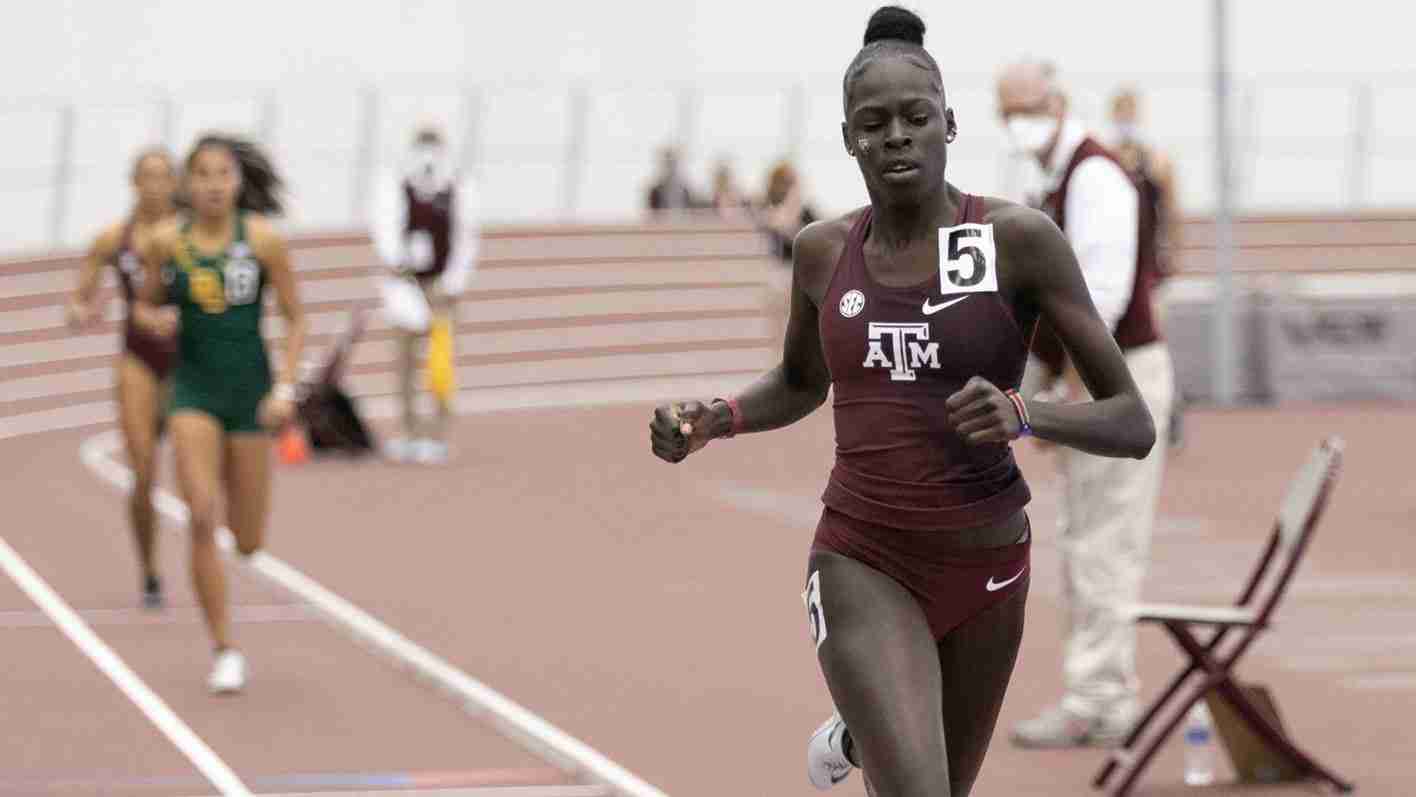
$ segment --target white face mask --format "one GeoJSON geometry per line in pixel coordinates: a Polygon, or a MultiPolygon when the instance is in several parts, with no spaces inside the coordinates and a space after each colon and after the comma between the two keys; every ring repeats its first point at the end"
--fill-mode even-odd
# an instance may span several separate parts
{"type": "Polygon", "coordinates": [[[1041,153],[1048,145],[1057,129],[1058,123],[1056,119],[1047,115],[1012,115],[1007,122],[1007,130],[1013,149],[1017,152],[1036,155],[1041,153]]]}
{"type": "Polygon", "coordinates": [[[445,151],[440,145],[419,144],[412,148],[407,163],[407,178],[422,190],[438,190],[448,179],[450,170],[445,151]]]}
{"type": "Polygon", "coordinates": [[[1112,133],[1113,141],[1117,143],[1121,143],[1134,141],[1138,139],[1138,131],[1136,123],[1124,122],[1118,122],[1112,124],[1112,133]]]}

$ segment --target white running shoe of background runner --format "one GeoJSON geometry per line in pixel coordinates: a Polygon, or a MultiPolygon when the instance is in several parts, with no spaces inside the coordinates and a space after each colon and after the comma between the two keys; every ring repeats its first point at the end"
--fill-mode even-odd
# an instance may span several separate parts
{"type": "Polygon", "coordinates": [[[208,685],[211,692],[215,694],[230,694],[239,692],[243,689],[246,679],[246,662],[241,653],[231,648],[218,653],[208,680],[208,685]]]}

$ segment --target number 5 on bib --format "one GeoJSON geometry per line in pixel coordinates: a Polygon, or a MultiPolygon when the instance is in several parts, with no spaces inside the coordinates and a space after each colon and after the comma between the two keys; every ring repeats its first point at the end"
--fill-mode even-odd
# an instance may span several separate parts
{"type": "Polygon", "coordinates": [[[939,229],[940,292],[944,294],[997,292],[996,251],[992,224],[979,224],[972,223],[939,229]]]}

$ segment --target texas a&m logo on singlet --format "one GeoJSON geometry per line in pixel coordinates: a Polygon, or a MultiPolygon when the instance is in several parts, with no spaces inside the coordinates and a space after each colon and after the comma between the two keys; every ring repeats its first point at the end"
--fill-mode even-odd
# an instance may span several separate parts
{"type": "MultiPolygon", "coordinates": [[[[996,250],[992,225],[971,223],[940,229],[940,295],[957,297],[933,304],[927,295],[918,311],[925,317],[937,316],[939,323],[948,324],[948,309],[968,298],[971,293],[997,293],[996,250]]],[[[867,329],[867,353],[862,367],[888,369],[891,381],[916,381],[919,369],[941,369],[939,342],[931,340],[931,321],[907,322],[872,322],[867,329]]]]}
{"type": "Polygon", "coordinates": [[[937,369],[941,367],[939,357],[939,343],[929,342],[930,328],[929,323],[892,323],[870,322],[868,328],[868,353],[863,365],[867,368],[885,368],[890,370],[891,381],[916,381],[917,370],[926,367],[937,369]]]}

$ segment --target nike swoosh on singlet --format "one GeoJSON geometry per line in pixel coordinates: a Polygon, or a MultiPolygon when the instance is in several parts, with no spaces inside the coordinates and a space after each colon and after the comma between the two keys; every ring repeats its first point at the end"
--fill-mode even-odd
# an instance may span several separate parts
{"type": "Polygon", "coordinates": [[[922,309],[923,314],[927,316],[941,311],[968,298],[970,295],[966,295],[937,305],[932,305],[928,299],[925,300],[922,309]]]}
{"type": "Polygon", "coordinates": [[[1027,569],[1026,566],[1013,577],[1001,582],[995,582],[991,576],[986,585],[987,592],[994,592],[1004,588],[1019,579],[1027,569]]]}

